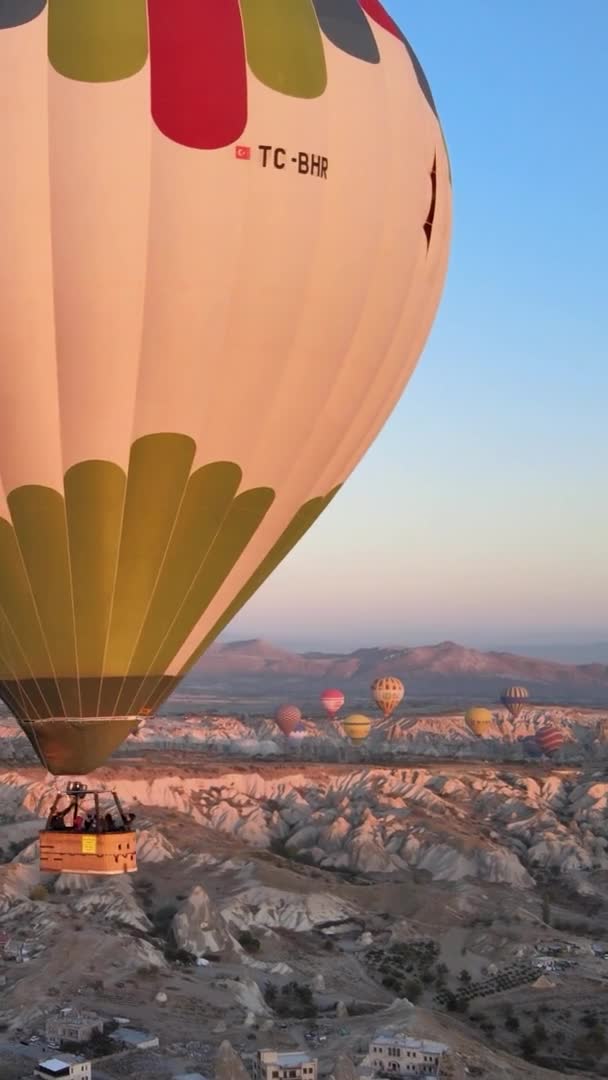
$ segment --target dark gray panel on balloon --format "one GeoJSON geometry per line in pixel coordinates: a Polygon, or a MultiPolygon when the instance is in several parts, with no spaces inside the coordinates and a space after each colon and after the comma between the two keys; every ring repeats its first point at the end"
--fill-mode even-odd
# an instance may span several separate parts
{"type": "Polygon", "coordinates": [[[340,50],[357,59],[370,63],[379,63],[380,56],[373,32],[367,19],[357,0],[313,0],[320,27],[327,38],[340,50]]]}
{"type": "Polygon", "coordinates": [[[46,5],[46,0],[0,0],[0,30],[16,27],[25,24],[40,15],[46,5]]]}
{"type": "Polygon", "coordinates": [[[437,117],[437,110],[429,84],[423,69],[415,53],[408,40],[401,34],[402,39],[412,62],[419,85],[429,105],[437,117]]]}

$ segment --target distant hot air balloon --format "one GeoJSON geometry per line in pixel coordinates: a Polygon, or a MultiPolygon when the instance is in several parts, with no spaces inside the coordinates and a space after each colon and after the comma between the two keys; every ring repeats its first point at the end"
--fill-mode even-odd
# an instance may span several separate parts
{"type": "Polygon", "coordinates": [[[305,725],[303,721],[299,721],[293,730],[290,735],[290,739],[298,741],[302,739],[306,736],[307,730],[305,725]]]}
{"type": "Polygon", "coordinates": [[[514,719],[518,717],[528,701],[529,694],[526,688],[522,686],[513,686],[504,690],[501,696],[500,700],[514,719]]]}
{"type": "Polygon", "coordinates": [[[493,722],[493,717],[491,712],[487,708],[481,707],[470,707],[465,714],[465,721],[470,730],[477,736],[482,737],[487,733],[493,722]]]}
{"type": "Polygon", "coordinates": [[[371,721],[366,716],[359,714],[352,714],[343,721],[343,728],[348,737],[354,742],[363,742],[368,736],[371,729],[371,721]]]}
{"type": "Polygon", "coordinates": [[[561,731],[551,725],[546,725],[536,732],[536,739],[537,743],[544,754],[550,756],[558,752],[565,742],[565,738],[561,731]]]}
{"type": "Polygon", "coordinates": [[[316,520],[369,447],[399,400],[427,338],[441,295],[448,257],[451,211],[450,167],[436,106],[418,58],[379,0],[220,0],[214,3],[188,0],[0,0],[0,548],[0,692],[47,768],[55,774],[84,774],[104,763],[146,707],[154,711],[316,520]]]}
{"type": "Polygon", "coordinates": [[[322,693],[320,697],[321,702],[326,711],[333,719],[344,704],[345,698],[343,692],[338,689],[325,689],[322,693]]]}
{"type": "Polygon", "coordinates": [[[401,680],[392,676],[378,678],[372,683],[371,690],[372,698],[383,714],[385,718],[389,717],[397,706],[402,700],[405,693],[405,689],[401,680]]]}
{"type": "Polygon", "coordinates": [[[527,755],[533,758],[538,758],[542,756],[543,752],[537,740],[536,736],[532,735],[521,738],[521,744],[522,748],[527,755]]]}
{"type": "Polygon", "coordinates": [[[290,704],[284,704],[277,709],[275,715],[275,721],[282,733],[286,736],[290,736],[302,719],[302,715],[300,710],[297,706],[290,704]]]}

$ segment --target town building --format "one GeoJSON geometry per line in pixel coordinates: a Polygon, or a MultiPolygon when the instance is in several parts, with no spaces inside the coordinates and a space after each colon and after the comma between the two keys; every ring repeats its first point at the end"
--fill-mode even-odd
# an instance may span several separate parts
{"type": "Polygon", "coordinates": [[[91,1062],[70,1054],[63,1054],[40,1062],[34,1072],[34,1077],[55,1080],[91,1080],[91,1062]]]}
{"type": "Polygon", "coordinates": [[[415,1077],[419,1080],[441,1077],[441,1064],[443,1056],[448,1053],[448,1047],[444,1044],[428,1040],[414,1038],[403,1034],[379,1033],[370,1044],[368,1055],[368,1061],[375,1074],[396,1075],[404,1077],[415,1077]]]}
{"type": "Polygon", "coordinates": [[[141,1031],[128,1027],[119,1027],[111,1034],[111,1038],[117,1042],[123,1044],[130,1049],[137,1049],[141,1050],[154,1049],[159,1047],[159,1038],[151,1033],[141,1031]]]}
{"type": "Polygon", "coordinates": [[[304,1052],[279,1052],[271,1050],[259,1050],[253,1060],[252,1069],[253,1080],[317,1080],[318,1066],[317,1059],[304,1052]]]}
{"type": "Polygon", "coordinates": [[[68,1009],[63,1009],[60,1014],[51,1017],[46,1021],[45,1033],[48,1044],[53,1047],[60,1047],[63,1042],[84,1043],[88,1042],[95,1032],[103,1032],[104,1022],[102,1018],[95,1013],[68,1009]]]}

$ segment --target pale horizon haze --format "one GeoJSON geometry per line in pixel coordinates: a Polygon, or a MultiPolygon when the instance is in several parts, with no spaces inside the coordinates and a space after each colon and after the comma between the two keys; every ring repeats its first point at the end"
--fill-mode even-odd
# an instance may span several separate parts
{"type": "Polygon", "coordinates": [[[225,638],[258,637],[306,648],[343,648],[391,641],[406,644],[452,639],[476,645],[562,642],[583,644],[608,640],[608,512],[606,500],[608,387],[607,220],[604,196],[608,171],[605,106],[608,95],[608,5],[602,0],[589,0],[577,10],[563,0],[513,0],[507,5],[489,5],[483,0],[439,0],[434,5],[387,0],[385,5],[410,39],[431,83],[450,150],[454,189],[454,228],[448,281],[431,337],[404,396],[378,439],[333,504],[228,629],[225,638]]]}

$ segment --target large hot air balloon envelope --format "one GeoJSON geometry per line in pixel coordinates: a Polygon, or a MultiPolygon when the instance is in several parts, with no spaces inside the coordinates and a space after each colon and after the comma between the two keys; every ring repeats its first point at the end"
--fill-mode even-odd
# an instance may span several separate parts
{"type": "Polygon", "coordinates": [[[337,689],[327,689],[322,692],[320,699],[325,710],[333,719],[344,705],[345,697],[343,692],[337,689]]]}
{"type": "Polygon", "coordinates": [[[529,695],[527,689],[522,686],[513,686],[506,689],[501,695],[501,702],[507,709],[510,714],[514,719],[518,717],[528,701],[529,695]]]}
{"type": "Polygon", "coordinates": [[[275,714],[275,721],[282,733],[286,736],[290,736],[295,730],[302,720],[302,715],[300,709],[294,705],[286,704],[279,707],[275,714]]]}
{"type": "Polygon", "coordinates": [[[400,397],[427,337],[441,295],[448,254],[451,206],[450,167],[428,80],[408,42],[378,0],[48,0],[0,0],[0,470],[0,691],[47,767],[55,773],[85,773],[103,762],[145,710],[154,710],[324,510],[377,434],[400,397]]]}
{"type": "Polygon", "coordinates": [[[371,722],[366,716],[359,714],[352,714],[343,721],[343,727],[346,734],[353,742],[363,742],[368,736],[371,729],[371,722]]]}
{"type": "Polygon", "coordinates": [[[493,718],[492,713],[488,709],[481,707],[471,707],[466,712],[465,717],[465,721],[470,730],[478,737],[483,737],[489,730],[493,722],[493,718]]]}
{"type": "Polygon", "coordinates": [[[403,699],[405,692],[404,686],[400,679],[390,676],[377,678],[372,684],[371,689],[372,698],[383,714],[385,718],[389,717],[397,706],[403,699]]]}
{"type": "Polygon", "coordinates": [[[550,725],[546,725],[537,731],[535,736],[537,743],[541,750],[545,755],[550,756],[558,752],[565,742],[564,734],[556,728],[550,725]]]}

